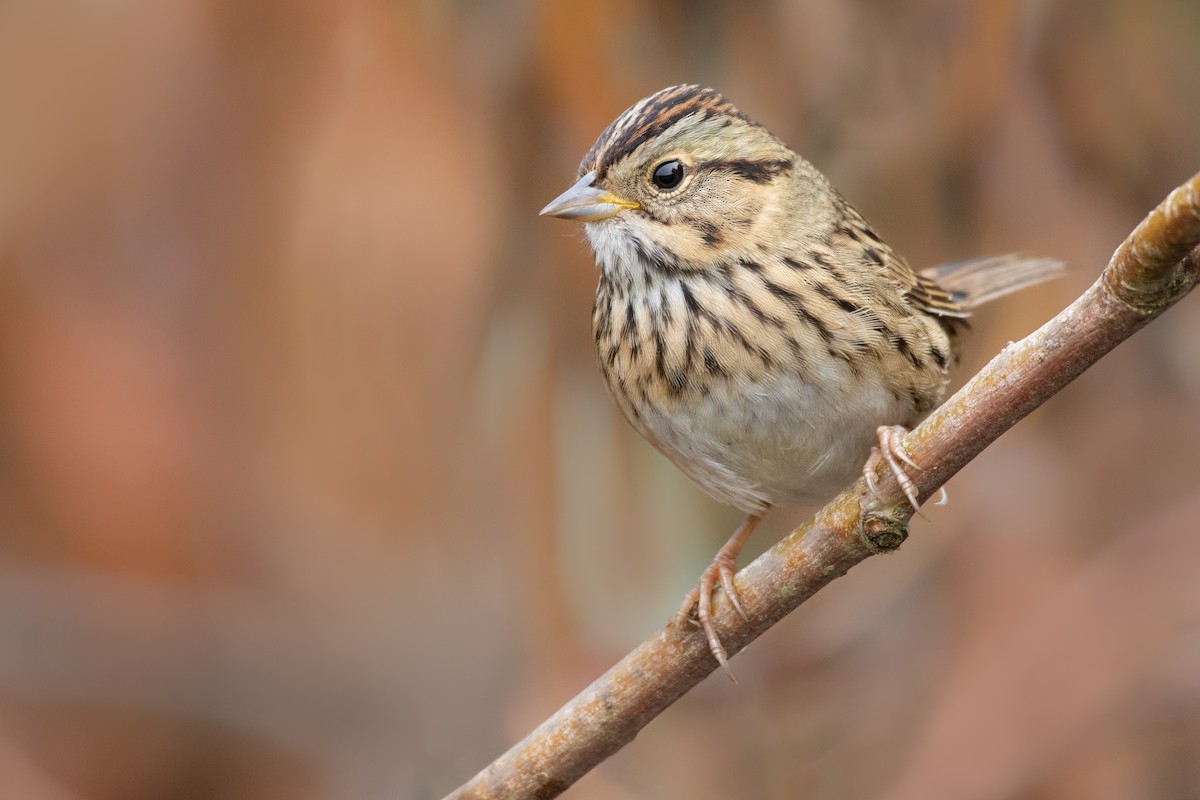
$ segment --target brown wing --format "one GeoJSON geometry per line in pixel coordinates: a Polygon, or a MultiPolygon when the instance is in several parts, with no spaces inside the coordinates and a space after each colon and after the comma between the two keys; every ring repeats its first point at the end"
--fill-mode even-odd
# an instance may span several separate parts
{"type": "Polygon", "coordinates": [[[966,296],[961,292],[946,289],[930,274],[916,272],[878,236],[858,211],[841,198],[837,198],[842,206],[841,222],[838,227],[838,233],[854,241],[863,251],[864,259],[877,265],[903,288],[904,294],[919,308],[938,317],[964,318],[970,315],[969,309],[964,303],[966,296]]]}
{"type": "Polygon", "coordinates": [[[906,294],[920,307],[932,314],[943,317],[966,318],[971,312],[962,304],[965,298],[961,293],[947,290],[933,279],[922,273],[914,273],[905,263],[904,268],[916,279],[914,284],[906,294]]]}

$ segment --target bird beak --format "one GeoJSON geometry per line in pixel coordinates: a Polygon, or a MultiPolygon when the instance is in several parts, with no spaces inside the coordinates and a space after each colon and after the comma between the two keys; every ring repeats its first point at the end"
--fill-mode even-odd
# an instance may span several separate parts
{"type": "Polygon", "coordinates": [[[551,216],[587,222],[605,219],[615,215],[624,209],[635,209],[640,207],[637,202],[624,199],[592,185],[596,177],[595,171],[591,171],[584,175],[570,188],[545,206],[540,212],[541,216],[551,216]]]}

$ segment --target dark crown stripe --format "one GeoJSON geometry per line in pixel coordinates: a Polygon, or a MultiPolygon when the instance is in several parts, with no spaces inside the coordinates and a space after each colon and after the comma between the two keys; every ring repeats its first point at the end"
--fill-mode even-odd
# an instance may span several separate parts
{"type": "Polygon", "coordinates": [[[685,118],[694,115],[704,118],[719,114],[732,115],[750,124],[756,124],[744,116],[728,101],[713,90],[694,85],[682,85],[667,88],[643,100],[626,110],[606,128],[585,156],[580,167],[580,175],[594,169],[602,179],[610,166],[633,152],[645,142],[685,118]]]}

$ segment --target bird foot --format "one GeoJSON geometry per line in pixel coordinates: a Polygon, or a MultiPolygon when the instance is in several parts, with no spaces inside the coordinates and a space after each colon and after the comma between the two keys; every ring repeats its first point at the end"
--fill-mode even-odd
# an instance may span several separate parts
{"type": "Polygon", "coordinates": [[[748,618],[741,604],[738,592],[734,583],[737,556],[760,519],[761,515],[749,515],[725,545],[721,548],[701,575],[698,584],[685,597],[676,615],[678,625],[698,624],[705,636],[711,653],[730,679],[736,684],[737,680],[729,665],[729,656],[716,631],[712,611],[712,593],[719,583],[734,608],[744,621],[748,618]]]}
{"type": "Polygon", "coordinates": [[[868,487],[873,494],[879,495],[876,474],[881,460],[885,462],[914,510],[919,510],[919,500],[915,485],[905,470],[905,465],[918,470],[921,469],[908,455],[903,446],[903,438],[909,433],[904,427],[896,425],[878,427],[876,433],[880,445],[873,447],[863,470],[864,477],[868,487]]]}

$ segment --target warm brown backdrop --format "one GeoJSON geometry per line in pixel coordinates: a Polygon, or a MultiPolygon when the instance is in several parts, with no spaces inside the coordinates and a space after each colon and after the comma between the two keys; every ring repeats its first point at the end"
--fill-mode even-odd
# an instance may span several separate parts
{"type": "MultiPolygon", "coordinates": [[[[736,522],[632,434],[610,404],[594,366],[588,318],[596,274],[578,230],[535,213],[572,179],[577,161],[605,123],[635,99],[673,82],[715,85],[817,163],[915,265],[1010,249],[1057,256],[1074,266],[1070,279],[981,313],[962,372],[1043,321],[1088,284],[1125,233],[1170,189],[1200,168],[1200,10],[1194,0],[813,2],[384,2],[380,0],[57,0],[0,7],[0,772],[4,798],[218,799],[435,798],[466,779],[663,621],[736,522]]],[[[569,794],[583,798],[1035,798],[1053,800],[1200,796],[1200,302],[1191,297],[995,445],[951,484],[949,506],[929,509],[899,554],[868,561],[734,660],[741,687],[716,674],[569,794]]],[[[759,550],[799,517],[780,513],[756,537],[759,550]]]]}

